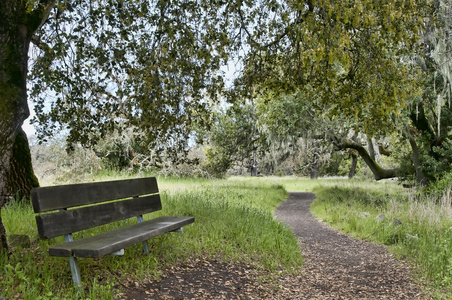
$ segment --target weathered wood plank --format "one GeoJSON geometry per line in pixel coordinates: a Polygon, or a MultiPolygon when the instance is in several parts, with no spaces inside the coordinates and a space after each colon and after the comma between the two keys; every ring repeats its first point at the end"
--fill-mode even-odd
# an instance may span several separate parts
{"type": "Polygon", "coordinates": [[[75,209],[47,214],[37,215],[36,220],[39,235],[44,238],[51,238],[98,226],[152,212],[163,209],[162,207],[159,194],[153,195],[96,205],[83,207],[75,209]]]}
{"type": "Polygon", "coordinates": [[[33,206],[35,213],[68,208],[78,206],[92,204],[101,202],[127,198],[142,195],[146,195],[158,193],[158,187],[155,177],[150,177],[146,178],[142,178],[90,183],[65,185],[57,186],[36,188],[31,191],[31,195],[33,206]]]}
{"type": "Polygon", "coordinates": [[[165,216],[121,228],[83,239],[51,247],[48,253],[53,256],[62,256],[67,257],[71,256],[80,257],[98,257],[103,256],[132,245],[149,239],[164,233],[169,232],[194,222],[194,217],[181,217],[165,216]]]}

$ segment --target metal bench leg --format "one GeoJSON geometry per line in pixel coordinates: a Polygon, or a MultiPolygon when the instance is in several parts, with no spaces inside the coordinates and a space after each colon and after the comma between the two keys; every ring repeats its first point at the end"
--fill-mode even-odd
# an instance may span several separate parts
{"type": "Polygon", "coordinates": [[[143,251],[147,254],[149,254],[150,251],[149,248],[147,241],[143,241],[142,244],[143,251]]]}
{"type": "MultiPolygon", "coordinates": [[[[71,256],[69,258],[69,262],[72,275],[72,280],[73,278],[74,286],[75,284],[80,292],[82,289],[81,279],[80,272],[77,260],[75,257],[71,256]]],[[[65,235],[64,235],[66,243],[74,241],[73,240],[72,234],[67,234],[65,235]]]]}
{"type": "MultiPolygon", "coordinates": [[[[150,252],[149,247],[147,241],[143,241],[142,244],[143,251],[147,254],[150,252]]],[[[138,216],[137,217],[137,223],[142,223],[143,221],[143,217],[144,216],[140,215],[138,216]]]]}
{"type": "Polygon", "coordinates": [[[81,281],[80,272],[79,268],[78,263],[75,257],[69,257],[70,269],[71,269],[72,277],[74,284],[75,285],[76,285],[79,290],[82,290],[82,286],[81,281]]]}

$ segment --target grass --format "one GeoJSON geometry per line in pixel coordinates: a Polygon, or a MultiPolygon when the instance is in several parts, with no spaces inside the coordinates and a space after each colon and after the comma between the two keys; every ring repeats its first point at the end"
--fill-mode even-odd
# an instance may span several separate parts
{"type": "MultiPolygon", "coordinates": [[[[287,198],[287,193],[282,186],[271,181],[241,180],[212,180],[169,178],[158,178],[162,194],[163,210],[144,217],[156,217],[160,215],[186,215],[195,217],[195,223],[184,227],[183,233],[169,233],[149,240],[151,255],[144,255],[139,244],[127,249],[123,257],[107,256],[97,259],[79,259],[82,281],[85,286],[85,294],[78,294],[73,285],[67,259],[58,257],[50,257],[47,253],[49,246],[63,242],[62,237],[49,240],[36,239],[37,234],[32,207],[16,201],[10,203],[1,211],[7,234],[25,234],[31,237],[33,241],[31,248],[24,249],[14,248],[11,256],[0,255],[0,296],[10,299],[111,299],[116,295],[119,282],[131,277],[135,280],[151,277],[158,278],[164,268],[194,258],[207,259],[220,257],[226,261],[245,262],[253,264],[257,267],[272,271],[276,269],[289,271],[300,266],[302,261],[298,243],[288,227],[275,220],[273,213],[276,207],[287,198]]],[[[120,226],[133,220],[108,225],[74,234],[74,239],[120,226]]],[[[118,179],[106,176],[100,179],[118,179]]]]}
{"type": "MultiPolygon", "coordinates": [[[[181,263],[191,258],[200,259],[221,258],[226,261],[245,262],[267,270],[294,270],[303,263],[297,242],[288,228],[275,220],[272,214],[277,206],[287,198],[287,191],[313,191],[318,196],[310,208],[316,217],[353,236],[387,245],[390,251],[408,260],[417,268],[420,278],[437,298],[452,298],[452,200],[450,187],[438,198],[427,198],[401,187],[397,182],[383,181],[350,180],[338,178],[329,178],[314,180],[291,177],[233,177],[226,180],[212,180],[185,178],[162,177],[158,178],[164,210],[146,217],[156,217],[163,214],[195,216],[195,223],[185,227],[183,233],[171,233],[160,236],[149,241],[151,255],[143,255],[140,245],[127,248],[123,257],[108,256],[98,259],[80,259],[82,280],[86,287],[84,295],[77,294],[72,282],[67,260],[62,258],[48,256],[47,250],[50,245],[62,242],[61,238],[46,241],[36,240],[29,249],[15,248],[11,257],[0,256],[0,296],[10,299],[112,299],[117,293],[118,283],[132,276],[133,281],[149,277],[158,278],[165,267],[181,263]],[[403,225],[395,225],[393,218],[401,221],[403,225]],[[381,221],[376,220],[378,215],[384,215],[385,219],[381,221]]],[[[33,239],[37,236],[32,207],[13,201],[3,211],[2,216],[9,234],[27,234],[33,239]]],[[[128,177],[113,173],[94,178],[96,180],[110,180],[128,177]]],[[[121,225],[117,224],[82,232],[79,236],[87,235],[121,225]]]]}

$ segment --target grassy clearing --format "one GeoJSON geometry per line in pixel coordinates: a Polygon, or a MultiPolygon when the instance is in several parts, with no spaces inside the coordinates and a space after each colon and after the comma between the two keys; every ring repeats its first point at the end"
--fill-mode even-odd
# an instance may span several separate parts
{"type": "MultiPolygon", "coordinates": [[[[268,270],[282,269],[288,271],[301,265],[302,259],[297,242],[288,228],[275,220],[273,214],[276,207],[286,199],[287,193],[281,185],[275,185],[272,181],[176,179],[172,178],[158,178],[162,193],[163,211],[151,214],[145,217],[156,217],[160,215],[186,215],[195,217],[195,223],[185,227],[182,234],[174,233],[162,235],[149,241],[151,255],[144,255],[139,244],[126,249],[124,257],[108,256],[97,259],[79,259],[82,277],[82,281],[85,285],[85,295],[78,295],[73,285],[67,259],[48,256],[47,251],[50,245],[63,242],[62,237],[46,241],[36,240],[37,233],[32,208],[13,201],[5,207],[2,215],[8,234],[26,234],[34,240],[31,248],[23,249],[15,248],[9,260],[6,255],[0,256],[0,296],[10,299],[76,299],[80,298],[95,299],[112,299],[117,293],[118,283],[126,279],[139,280],[146,277],[158,277],[165,267],[185,261],[190,258],[204,259],[221,257],[226,260],[247,262],[268,270]]],[[[90,235],[102,230],[107,230],[135,220],[131,220],[74,234],[74,238],[90,235]]],[[[105,176],[102,180],[118,178],[105,176]]]]}
{"type": "MultiPolygon", "coordinates": [[[[48,245],[62,242],[62,238],[45,241],[36,240],[29,249],[15,249],[9,260],[4,256],[0,256],[0,295],[9,299],[78,299],[112,299],[117,293],[118,283],[125,280],[138,280],[148,277],[158,277],[164,268],[191,258],[205,259],[222,257],[226,261],[243,261],[268,270],[282,269],[288,271],[301,265],[302,259],[297,242],[287,227],[275,221],[273,215],[274,210],[287,196],[287,191],[313,191],[318,195],[311,208],[316,217],[352,235],[389,246],[390,251],[408,259],[419,268],[419,277],[431,283],[430,288],[437,293],[438,298],[452,298],[452,198],[450,188],[437,198],[426,199],[390,181],[382,182],[336,178],[313,180],[291,177],[233,177],[226,180],[214,180],[160,177],[158,181],[161,190],[164,210],[146,217],[156,217],[163,214],[195,216],[195,223],[185,227],[183,234],[171,233],[149,240],[151,255],[143,255],[140,245],[126,249],[124,257],[107,256],[99,259],[80,259],[82,278],[86,288],[84,295],[77,295],[73,287],[67,259],[47,256],[48,245]],[[380,222],[376,219],[382,213],[386,219],[380,222]],[[402,225],[395,225],[393,218],[400,220],[402,225]]],[[[5,209],[2,216],[9,234],[27,234],[34,239],[37,235],[33,212],[30,206],[12,202],[5,209]]],[[[127,178],[113,172],[92,180],[106,180],[127,178]]],[[[121,225],[117,224],[82,232],[79,236],[87,235],[121,225]]]]}
{"type": "Polygon", "coordinates": [[[349,183],[345,185],[327,186],[319,186],[313,189],[318,197],[310,208],[316,217],[328,223],[334,227],[355,236],[389,246],[390,251],[407,259],[417,266],[419,278],[426,282],[437,298],[452,298],[452,211],[450,189],[445,191],[440,199],[427,199],[403,188],[395,183],[382,183],[364,184],[349,183]],[[384,219],[377,217],[384,214],[384,219]],[[394,219],[401,221],[401,225],[394,219]]]}

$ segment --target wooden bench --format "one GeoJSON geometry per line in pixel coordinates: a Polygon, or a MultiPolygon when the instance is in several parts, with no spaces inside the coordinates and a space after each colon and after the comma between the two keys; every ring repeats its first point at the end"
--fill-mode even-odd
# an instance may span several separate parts
{"type": "Polygon", "coordinates": [[[56,256],[69,257],[70,266],[74,283],[81,288],[80,273],[76,257],[99,257],[109,254],[123,254],[124,248],[141,242],[145,253],[149,253],[147,240],[164,233],[175,231],[181,231],[182,227],[195,222],[193,217],[162,216],[143,222],[143,214],[161,210],[162,206],[155,177],[145,178],[55,186],[49,187],[36,188],[31,191],[31,195],[39,236],[46,239],[64,235],[66,243],[49,247],[49,255],[56,256]],[[137,216],[137,223],[93,236],[73,241],[71,233],[126,219],[137,216]]]}

